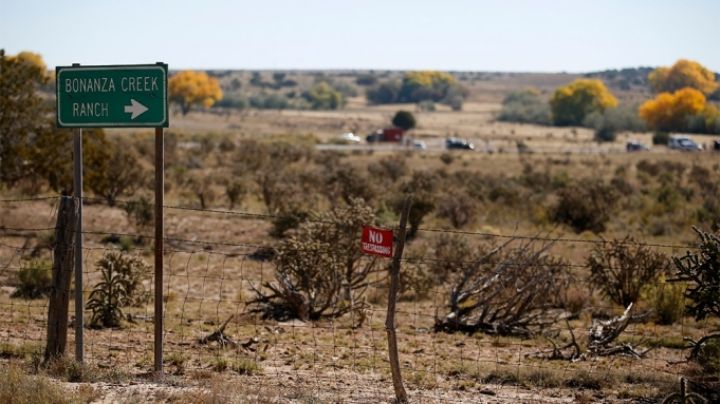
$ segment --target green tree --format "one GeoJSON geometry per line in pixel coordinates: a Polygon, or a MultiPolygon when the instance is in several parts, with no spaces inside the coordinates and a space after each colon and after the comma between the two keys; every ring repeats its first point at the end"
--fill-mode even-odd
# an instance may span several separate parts
{"type": "MultiPolygon", "coordinates": [[[[140,164],[138,156],[131,146],[128,142],[117,141],[112,143],[112,148],[107,165],[103,164],[104,172],[99,173],[100,175],[89,177],[88,186],[95,194],[105,198],[109,206],[114,206],[118,198],[125,194],[132,194],[135,190],[141,186],[146,175],[145,171],[140,164]]],[[[100,153],[100,151],[91,150],[91,152],[100,153]]]]}
{"type": "MultiPolygon", "coordinates": [[[[32,142],[26,155],[30,171],[35,175],[47,181],[48,186],[54,191],[64,194],[72,194],[73,186],[73,180],[72,131],[65,129],[50,129],[46,128],[36,136],[32,142]]],[[[82,136],[83,148],[83,164],[85,173],[83,185],[86,189],[97,190],[102,188],[102,184],[112,181],[110,170],[111,159],[115,153],[113,144],[108,141],[102,129],[85,129],[82,136]]],[[[113,170],[121,170],[126,167],[113,167],[113,170]]]]}
{"type": "Polygon", "coordinates": [[[416,120],[413,114],[409,111],[399,110],[395,115],[392,120],[393,125],[406,131],[415,128],[416,124],[416,120]]]}
{"type": "Polygon", "coordinates": [[[342,94],[327,83],[323,81],[316,84],[308,91],[303,94],[303,96],[311,105],[313,109],[330,110],[340,109],[345,104],[345,100],[342,94]]]}
{"type": "Polygon", "coordinates": [[[46,83],[48,79],[42,59],[38,55],[24,52],[16,56],[6,56],[4,50],[0,49],[0,181],[12,184],[25,177],[29,174],[25,163],[31,150],[30,143],[34,138],[49,131],[49,116],[50,108],[36,92],[38,87],[46,83]]]}
{"type": "Polygon", "coordinates": [[[564,126],[581,125],[588,114],[597,111],[602,112],[607,109],[617,106],[617,100],[605,86],[602,81],[594,79],[579,79],[567,85],[559,88],[557,88],[550,101],[554,124],[564,126]]]}

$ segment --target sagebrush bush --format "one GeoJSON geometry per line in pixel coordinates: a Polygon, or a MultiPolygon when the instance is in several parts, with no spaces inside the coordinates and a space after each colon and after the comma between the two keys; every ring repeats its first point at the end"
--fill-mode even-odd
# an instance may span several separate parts
{"type": "Polygon", "coordinates": [[[536,124],[545,125],[550,125],[552,122],[551,110],[547,100],[542,99],[536,91],[528,90],[523,91],[517,91],[510,94],[503,100],[501,112],[498,117],[500,121],[536,124]]]}
{"type": "Polygon", "coordinates": [[[154,218],[154,207],[152,203],[148,198],[142,196],[139,198],[125,203],[124,208],[129,221],[133,223],[138,230],[143,230],[148,228],[153,224],[154,218]]]}
{"type": "Polygon", "coordinates": [[[439,217],[447,218],[454,228],[460,228],[470,223],[474,220],[476,213],[476,205],[474,200],[465,193],[454,193],[456,194],[444,196],[438,203],[437,208],[437,213],[439,217]]]}
{"type": "Polygon", "coordinates": [[[17,276],[18,285],[16,290],[13,294],[13,297],[31,299],[35,299],[47,296],[50,292],[52,279],[52,263],[47,260],[41,260],[39,259],[24,263],[20,270],[18,271],[17,276]]]}
{"type": "Polygon", "coordinates": [[[603,232],[617,203],[617,194],[614,188],[600,181],[590,180],[582,180],[558,191],[558,201],[553,210],[551,216],[555,222],[564,223],[572,227],[576,232],[591,231],[598,233],[603,232]]]}
{"type": "Polygon", "coordinates": [[[669,258],[664,254],[653,250],[644,244],[637,242],[631,237],[622,238],[596,245],[586,260],[591,272],[590,282],[615,303],[624,307],[637,301],[644,286],[651,283],[655,283],[660,276],[669,270],[669,258]]]}

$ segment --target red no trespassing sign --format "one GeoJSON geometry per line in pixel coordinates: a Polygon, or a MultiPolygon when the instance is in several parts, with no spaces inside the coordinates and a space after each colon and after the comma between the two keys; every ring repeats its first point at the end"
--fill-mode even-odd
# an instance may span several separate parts
{"type": "Polygon", "coordinates": [[[361,248],[363,252],[370,254],[378,255],[386,257],[392,257],[393,241],[393,234],[392,230],[377,228],[364,225],[361,242],[361,248]]]}

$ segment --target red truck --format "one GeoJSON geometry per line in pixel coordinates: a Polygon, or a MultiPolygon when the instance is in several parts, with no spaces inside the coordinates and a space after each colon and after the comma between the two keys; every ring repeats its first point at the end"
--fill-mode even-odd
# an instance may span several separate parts
{"type": "Polygon", "coordinates": [[[402,142],[404,133],[404,129],[398,128],[393,127],[391,128],[379,129],[365,138],[368,143],[377,142],[402,142]]]}

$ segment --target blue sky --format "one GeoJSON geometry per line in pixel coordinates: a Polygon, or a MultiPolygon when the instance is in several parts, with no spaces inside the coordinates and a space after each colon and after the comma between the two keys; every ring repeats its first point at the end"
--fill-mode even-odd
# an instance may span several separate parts
{"type": "Polygon", "coordinates": [[[445,70],[579,72],[625,67],[669,65],[679,58],[695,59],[715,71],[720,71],[720,1],[704,0],[671,1],[665,0],[534,0],[477,1],[369,0],[359,1],[327,0],[199,1],[105,0],[0,0],[0,45],[10,54],[29,49],[42,54],[49,66],[72,64],[124,64],[166,62],[172,68],[299,69],[436,69],[445,70]]]}

